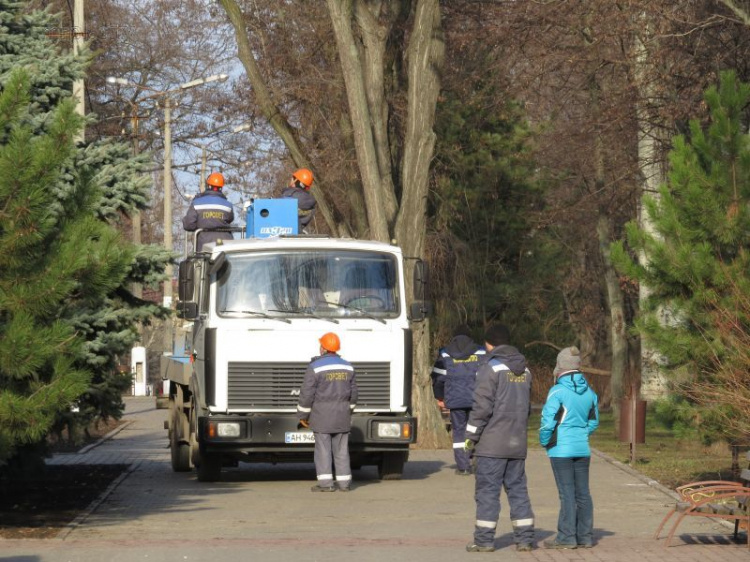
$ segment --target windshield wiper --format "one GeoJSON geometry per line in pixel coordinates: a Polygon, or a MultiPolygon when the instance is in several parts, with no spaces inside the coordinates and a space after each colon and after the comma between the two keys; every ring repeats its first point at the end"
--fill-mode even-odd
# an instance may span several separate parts
{"type": "Polygon", "coordinates": [[[320,320],[325,320],[339,325],[339,321],[333,318],[324,317],[320,316],[309,310],[295,309],[282,310],[276,309],[271,309],[270,312],[275,312],[293,314],[302,315],[320,320]]]}
{"type": "Polygon", "coordinates": [[[272,316],[260,311],[246,310],[238,310],[224,309],[219,312],[222,314],[230,313],[258,316],[267,319],[276,320],[285,323],[292,323],[288,319],[276,317],[272,316]]]}
{"type": "Polygon", "coordinates": [[[357,307],[329,301],[323,301],[324,303],[338,308],[342,308],[348,310],[353,310],[358,312],[367,318],[386,324],[388,323],[382,318],[377,317],[362,309],[357,307]]]}

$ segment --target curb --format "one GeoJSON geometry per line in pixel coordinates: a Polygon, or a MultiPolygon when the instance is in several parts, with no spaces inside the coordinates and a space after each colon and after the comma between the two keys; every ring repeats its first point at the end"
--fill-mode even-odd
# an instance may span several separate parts
{"type": "Polygon", "coordinates": [[[132,419],[124,422],[120,425],[107,434],[105,435],[95,442],[84,447],[75,453],[76,454],[80,455],[88,453],[91,450],[95,448],[116,435],[127,427],[134,423],[132,419]]]}
{"type": "MultiPolygon", "coordinates": [[[[652,479],[608,455],[591,447],[591,452],[602,459],[653,488],[663,493],[671,498],[675,501],[681,501],[680,496],[674,491],[668,488],[657,481],[652,479]]],[[[730,529],[734,529],[734,524],[728,521],[719,519],[714,521],[717,524],[730,529]]]]}
{"type": "Polygon", "coordinates": [[[128,466],[118,478],[116,478],[100,496],[91,502],[88,507],[71,522],[66,525],[52,540],[58,540],[63,541],[75,530],[84,523],[89,516],[105,501],[126,478],[136,470],[141,463],[140,459],[139,461],[128,466]]]}
{"type": "Polygon", "coordinates": [[[678,494],[655,480],[641,473],[627,465],[600,451],[593,448],[591,448],[591,452],[602,459],[653,488],[661,492],[675,500],[679,500],[680,498],[678,494]]]}

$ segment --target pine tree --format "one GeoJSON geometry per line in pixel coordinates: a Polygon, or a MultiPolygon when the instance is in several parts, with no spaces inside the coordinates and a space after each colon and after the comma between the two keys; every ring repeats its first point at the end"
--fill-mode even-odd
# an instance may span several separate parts
{"type": "Polygon", "coordinates": [[[97,416],[120,416],[122,411],[121,391],[131,385],[130,376],[117,374],[118,357],[125,355],[138,338],[136,324],[167,313],[159,306],[135,298],[127,289],[134,281],[149,284],[160,281],[170,256],[161,248],[130,245],[118,231],[128,214],[147,205],[146,154],[133,159],[127,146],[120,143],[95,141],[77,146],[73,139],[84,123],[75,113],[71,97],[73,81],[82,75],[89,55],[74,57],[68,50],[58,51],[47,35],[58,20],[45,11],[31,10],[26,2],[0,0],[0,177],[0,466],[25,445],[39,443],[53,426],[76,421],[84,423],[97,416]],[[78,413],[72,414],[71,404],[78,404],[78,413]]]}
{"type": "Polygon", "coordinates": [[[534,229],[534,217],[543,206],[543,194],[532,155],[531,132],[521,106],[513,100],[498,103],[496,83],[481,77],[470,86],[460,83],[466,91],[445,90],[439,103],[436,124],[437,137],[435,175],[436,183],[430,208],[433,240],[442,254],[432,258],[441,312],[437,315],[449,330],[459,323],[467,320],[481,330],[483,323],[498,318],[514,327],[514,336],[520,340],[537,339],[545,316],[555,316],[549,309],[561,304],[550,302],[550,284],[557,252],[544,243],[544,234],[534,229]]]}
{"type": "Polygon", "coordinates": [[[622,272],[646,285],[650,291],[636,323],[637,331],[669,362],[665,366],[676,391],[709,408],[720,406],[728,412],[732,409],[734,390],[722,396],[705,393],[705,401],[691,391],[698,385],[716,386],[716,375],[732,362],[747,361],[747,347],[738,355],[731,342],[737,333],[750,334],[750,310],[746,304],[750,289],[750,255],[750,140],[745,132],[746,122],[743,117],[750,99],[750,85],[739,82],[732,71],[721,74],[719,87],[710,87],[704,96],[711,118],[707,126],[695,119],[690,124],[690,136],[675,136],[670,157],[669,181],[660,188],[659,197],[646,200],[646,212],[655,229],[653,234],[640,229],[634,221],[627,226],[627,241],[630,249],[644,257],[640,263],[628,255],[622,242],[613,246],[613,258],[622,272]]]}

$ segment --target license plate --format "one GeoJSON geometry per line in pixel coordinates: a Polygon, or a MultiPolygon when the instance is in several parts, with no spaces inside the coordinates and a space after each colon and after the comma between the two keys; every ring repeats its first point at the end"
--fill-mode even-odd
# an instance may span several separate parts
{"type": "Polygon", "coordinates": [[[285,443],[290,444],[314,444],[315,442],[314,434],[311,432],[285,432],[285,443]]]}

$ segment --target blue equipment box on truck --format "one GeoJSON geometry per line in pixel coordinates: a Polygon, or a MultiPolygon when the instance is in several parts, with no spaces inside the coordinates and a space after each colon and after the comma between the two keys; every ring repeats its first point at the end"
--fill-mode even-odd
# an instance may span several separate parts
{"type": "Polygon", "coordinates": [[[246,238],[265,238],[273,236],[298,234],[298,209],[297,200],[293,198],[284,198],[282,199],[256,199],[251,202],[247,210],[246,225],[246,238]]]}

